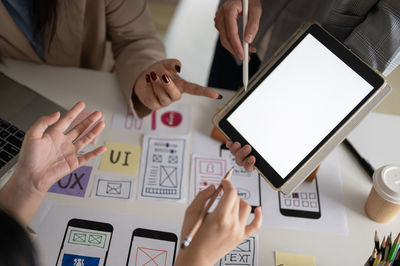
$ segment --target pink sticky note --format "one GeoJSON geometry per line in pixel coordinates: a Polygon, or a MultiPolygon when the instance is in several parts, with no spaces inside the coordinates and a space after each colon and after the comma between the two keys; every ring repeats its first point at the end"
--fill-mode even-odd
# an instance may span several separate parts
{"type": "MultiPolygon", "coordinates": [[[[70,128],[72,129],[73,128],[81,122],[85,120],[87,117],[93,113],[93,111],[91,111],[84,109],[75,119],[71,124],[70,128]]],[[[83,132],[80,135],[76,140],[78,140],[83,136],[85,135],[99,123],[102,119],[94,123],[90,126],[83,132]]],[[[89,144],[96,144],[97,138],[96,138],[89,144]]]]}

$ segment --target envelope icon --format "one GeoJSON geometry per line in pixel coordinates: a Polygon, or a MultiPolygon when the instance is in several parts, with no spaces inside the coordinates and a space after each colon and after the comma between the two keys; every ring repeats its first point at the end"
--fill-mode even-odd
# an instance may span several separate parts
{"type": "Polygon", "coordinates": [[[122,187],[122,183],[108,182],[107,185],[106,190],[106,194],[120,195],[121,193],[122,187]]]}
{"type": "Polygon", "coordinates": [[[101,244],[102,239],[102,235],[90,234],[88,239],[88,243],[97,245],[101,244]]]}
{"type": "Polygon", "coordinates": [[[82,242],[82,243],[86,242],[86,233],[82,233],[74,232],[73,236],[72,241],[77,242],[82,242]]]}
{"type": "Polygon", "coordinates": [[[163,187],[168,187],[177,188],[177,178],[178,180],[177,173],[177,167],[162,166],[161,164],[160,169],[160,186],[163,187]]]}
{"type": "Polygon", "coordinates": [[[167,251],[165,250],[154,249],[142,247],[138,247],[137,249],[136,260],[135,266],[166,266],[167,264],[167,251]]]}

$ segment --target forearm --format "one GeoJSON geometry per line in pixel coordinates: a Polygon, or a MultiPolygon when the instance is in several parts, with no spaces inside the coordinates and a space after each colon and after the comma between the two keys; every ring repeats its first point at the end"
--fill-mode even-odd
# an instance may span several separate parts
{"type": "MultiPolygon", "coordinates": [[[[115,60],[115,66],[114,70],[118,79],[122,91],[129,102],[134,100],[138,101],[137,98],[132,97],[133,89],[136,81],[140,74],[151,65],[160,60],[165,59],[166,55],[164,46],[152,22],[147,5],[146,1],[140,0],[131,1],[125,0],[110,0],[110,4],[107,8],[108,13],[107,18],[107,22],[108,34],[112,43],[112,47],[115,60]]],[[[151,112],[133,102],[134,114],[143,117],[151,112]]]]}
{"type": "Polygon", "coordinates": [[[27,186],[19,185],[16,180],[21,179],[21,174],[27,176],[22,176],[22,179],[30,179],[29,176],[16,170],[13,175],[10,179],[0,191],[0,204],[3,209],[19,221],[23,226],[27,226],[30,222],[34,216],[40,205],[45,195],[45,194],[38,191],[32,188],[25,188],[27,186]]]}

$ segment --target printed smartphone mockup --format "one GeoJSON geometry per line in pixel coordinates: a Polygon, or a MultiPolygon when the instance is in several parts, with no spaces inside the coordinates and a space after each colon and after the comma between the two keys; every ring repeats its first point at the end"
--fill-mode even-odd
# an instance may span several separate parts
{"type": "Polygon", "coordinates": [[[293,193],[286,195],[278,191],[279,197],[279,205],[281,215],[296,217],[318,219],[321,217],[321,213],[319,196],[318,187],[317,177],[311,182],[304,181],[293,193]]]}
{"type": "Polygon", "coordinates": [[[261,186],[260,182],[261,178],[257,171],[247,172],[244,168],[237,165],[235,158],[223,143],[220,148],[220,157],[227,159],[227,171],[233,166],[234,170],[232,174],[231,181],[235,186],[238,192],[239,197],[246,201],[252,208],[251,212],[253,213],[256,207],[261,206],[261,186]]]}
{"type": "Polygon", "coordinates": [[[172,266],[174,262],[175,258],[177,242],[177,237],[174,233],[138,228],[133,231],[129,252],[127,262],[127,266],[157,265],[158,266],[172,266]]]}
{"type": "Polygon", "coordinates": [[[113,228],[111,224],[99,222],[77,219],[71,219],[68,223],[57,260],[56,265],[59,266],[102,266],[106,264],[107,257],[113,232],[113,228]]]}

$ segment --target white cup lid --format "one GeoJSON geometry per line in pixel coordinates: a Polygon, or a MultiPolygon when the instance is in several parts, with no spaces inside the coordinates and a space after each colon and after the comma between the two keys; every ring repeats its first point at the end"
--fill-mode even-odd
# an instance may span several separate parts
{"type": "Polygon", "coordinates": [[[375,172],[373,178],[373,182],[376,192],[384,199],[395,204],[400,204],[400,166],[393,165],[389,165],[380,168],[375,172]]]}

